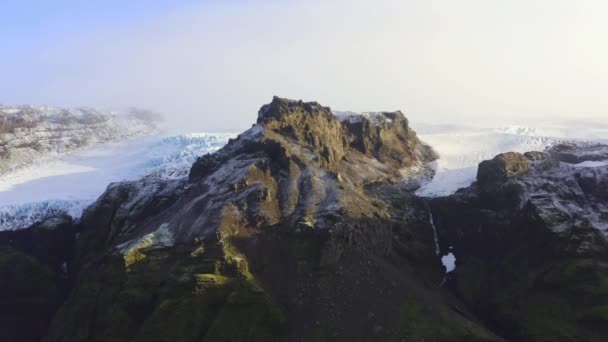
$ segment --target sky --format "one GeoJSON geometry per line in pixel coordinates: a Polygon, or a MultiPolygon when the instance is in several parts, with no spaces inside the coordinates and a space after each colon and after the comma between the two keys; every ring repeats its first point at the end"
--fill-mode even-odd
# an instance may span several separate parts
{"type": "Polygon", "coordinates": [[[531,121],[555,118],[600,120],[608,118],[608,20],[608,2],[600,0],[520,0],[504,1],[482,0],[364,0],[207,0],[87,0],[3,0],[0,4],[0,41],[2,45],[0,56],[0,104],[39,104],[112,108],[138,106],[163,112],[174,129],[204,131],[240,131],[255,122],[258,108],[276,95],[296,99],[315,100],[334,109],[359,111],[402,110],[414,121],[457,123],[463,121],[531,121]]]}

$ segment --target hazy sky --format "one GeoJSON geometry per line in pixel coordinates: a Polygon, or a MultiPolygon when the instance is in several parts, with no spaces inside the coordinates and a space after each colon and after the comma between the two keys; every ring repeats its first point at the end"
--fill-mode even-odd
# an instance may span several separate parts
{"type": "Polygon", "coordinates": [[[316,100],[335,109],[350,110],[403,110],[412,120],[429,121],[489,120],[494,118],[545,119],[554,116],[608,118],[608,2],[600,0],[532,0],[520,1],[462,0],[458,1],[354,0],[197,1],[173,0],[51,0],[45,1],[3,0],[0,5],[0,41],[2,45],[0,56],[0,103],[114,107],[137,106],[159,110],[169,117],[173,125],[188,130],[241,130],[254,122],[258,108],[274,95],[307,100],[316,100]]]}

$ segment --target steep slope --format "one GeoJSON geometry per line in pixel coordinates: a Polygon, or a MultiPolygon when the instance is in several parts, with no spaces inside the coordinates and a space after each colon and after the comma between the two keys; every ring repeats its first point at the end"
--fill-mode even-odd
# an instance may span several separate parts
{"type": "Polygon", "coordinates": [[[608,145],[559,145],[542,152],[503,154],[480,164],[476,184],[448,197],[432,199],[431,204],[434,220],[438,233],[442,254],[453,253],[457,259],[456,270],[448,276],[448,285],[494,330],[514,341],[606,341],[608,337],[606,328],[608,300],[608,145]]]}
{"type": "Polygon", "coordinates": [[[43,223],[37,224],[26,230],[11,232],[0,232],[0,304],[0,341],[16,341],[20,342],[41,341],[45,336],[53,315],[66,298],[70,289],[72,265],[76,227],[68,217],[56,217],[43,223]]]}
{"type": "Polygon", "coordinates": [[[214,154],[205,155],[194,163],[188,179],[167,180],[151,179],[114,184],[84,213],[76,246],[72,278],[76,279],[69,298],[54,317],[47,341],[166,341],[377,340],[490,341],[501,340],[483,328],[461,303],[439,287],[444,272],[435,251],[433,235],[425,203],[411,195],[418,177],[429,176],[428,163],[437,157],[432,149],[419,141],[401,112],[377,114],[341,120],[319,104],[276,98],[260,110],[257,124],[214,154]]]}

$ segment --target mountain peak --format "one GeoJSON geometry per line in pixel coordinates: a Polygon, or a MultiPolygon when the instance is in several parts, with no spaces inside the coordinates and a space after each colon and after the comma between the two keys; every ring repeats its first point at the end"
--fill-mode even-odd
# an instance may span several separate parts
{"type": "Polygon", "coordinates": [[[329,119],[331,115],[331,109],[328,107],[322,107],[319,103],[314,101],[310,102],[304,102],[301,100],[295,100],[274,96],[272,101],[268,104],[262,106],[258,113],[258,118],[257,123],[262,124],[275,120],[279,120],[294,113],[306,113],[309,115],[319,115],[324,116],[329,119]]]}
{"type": "MultiPolygon", "coordinates": [[[[410,129],[408,121],[401,112],[363,113],[355,119],[348,119],[342,114],[335,115],[329,107],[323,106],[317,102],[306,102],[275,97],[270,103],[262,106],[258,114],[257,125],[241,135],[216,154],[203,156],[193,166],[190,179],[199,179],[225,161],[233,158],[237,154],[257,152],[262,153],[270,153],[275,159],[280,151],[286,161],[295,156],[308,162],[312,162],[325,171],[337,172],[354,163],[366,164],[366,169],[375,171],[368,173],[371,177],[361,174],[359,178],[370,179],[380,178],[397,180],[402,177],[399,170],[416,165],[422,165],[437,158],[436,153],[418,139],[414,131],[410,129]]],[[[358,115],[349,111],[348,118],[358,115]]]]}

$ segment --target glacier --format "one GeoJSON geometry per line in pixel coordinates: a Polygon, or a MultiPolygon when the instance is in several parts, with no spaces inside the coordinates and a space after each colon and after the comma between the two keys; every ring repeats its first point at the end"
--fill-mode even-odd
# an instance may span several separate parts
{"type": "Polygon", "coordinates": [[[134,108],[121,111],[111,111],[88,108],[64,108],[44,106],[13,106],[9,107],[0,105],[0,174],[5,174],[27,166],[53,154],[70,152],[105,142],[119,141],[133,137],[154,135],[160,133],[162,118],[159,114],[134,108]]]}
{"type": "Polygon", "coordinates": [[[433,147],[439,153],[439,159],[432,164],[436,174],[429,182],[424,182],[417,192],[419,196],[432,197],[451,195],[459,189],[470,186],[476,180],[477,166],[481,161],[491,159],[498,154],[511,151],[515,152],[542,151],[549,147],[561,143],[583,143],[597,142],[608,143],[608,124],[602,123],[558,121],[544,122],[528,126],[518,125],[499,125],[499,126],[436,124],[412,123],[421,140],[433,147]]]}
{"type": "Polygon", "coordinates": [[[147,177],[166,179],[176,179],[187,176],[192,163],[201,155],[215,151],[220,148],[236,135],[231,133],[193,133],[173,135],[138,137],[116,142],[99,144],[67,153],[55,153],[44,158],[31,165],[0,176],[0,230],[17,229],[23,228],[52,216],[63,214],[76,218],[80,217],[84,209],[100,196],[110,183],[147,177]]]}

